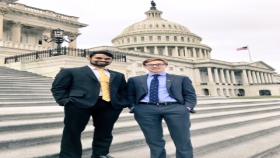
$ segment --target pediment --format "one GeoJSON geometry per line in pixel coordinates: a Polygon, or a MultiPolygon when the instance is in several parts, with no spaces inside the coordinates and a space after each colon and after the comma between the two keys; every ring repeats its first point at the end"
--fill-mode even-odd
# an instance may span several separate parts
{"type": "Polygon", "coordinates": [[[261,68],[272,70],[274,70],[274,68],[273,68],[267,64],[262,61],[259,61],[251,63],[248,65],[256,67],[261,68]]]}

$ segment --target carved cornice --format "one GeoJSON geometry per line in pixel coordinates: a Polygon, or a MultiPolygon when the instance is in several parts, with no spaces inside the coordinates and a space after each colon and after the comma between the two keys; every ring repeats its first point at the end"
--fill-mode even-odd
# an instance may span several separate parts
{"type": "Polygon", "coordinates": [[[7,14],[8,10],[8,4],[4,2],[0,1],[0,14],[2,15],[7,14]]]}
{"type": "Polygon", "coordinates": [[[8,9],[4,8],[3,9],[0,5],[0,15],[3,15],[8,13],[8,9]]]}

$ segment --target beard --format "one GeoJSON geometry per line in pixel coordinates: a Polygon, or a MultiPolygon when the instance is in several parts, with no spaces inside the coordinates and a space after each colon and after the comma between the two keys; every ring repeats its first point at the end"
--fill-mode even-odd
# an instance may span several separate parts
{"type": "Polygon", "coordinates": [[[98,67],[105,67],[109,65],[110,65],[111,62],[106,62],[94,61],[90,61],[91,65],[98,67]]]}

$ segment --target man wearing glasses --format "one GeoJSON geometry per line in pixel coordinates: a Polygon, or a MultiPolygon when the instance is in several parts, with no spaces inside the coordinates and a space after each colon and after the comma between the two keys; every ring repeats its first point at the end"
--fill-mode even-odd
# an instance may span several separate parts
{"type": "Polygon", "coordinates": [[[193,158],[193,150],[190,138],[190,119],[189,114],[195,112],[193,109],[197,102],[195,91],[189,78],[185,76],[173,75],[165,72],[168,64],[166,60],[159,58],[151,58],[143,61],[143,65],[148,71],[147,75],[133,77],[128,79],[128,97],[131,104],[130,108],[144,135],[147,143],[150,149],[150,158],[166,158],[165,143],[163,133],[162,120],[165,120],[172,139],[176,147],[176,158],[193,158]]]}

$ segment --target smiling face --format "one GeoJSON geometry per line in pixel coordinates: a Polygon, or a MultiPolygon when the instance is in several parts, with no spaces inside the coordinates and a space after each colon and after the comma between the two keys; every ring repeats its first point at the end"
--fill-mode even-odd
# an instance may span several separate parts
{"type": "Polygon", "coordinates": [[[91,64],[92,65],[99,68],[103,68],[111,64],[112,62],[112,57],[110,57],[104,54],[96,54],[92,56],[89,58],[89,60],[91,64]]]}
{"type": "Polygon", "coordinates": [[[150,61],[146,63],[145,64],[144,66],[149,72],[157,74],[164,72],[165,72],[165,70],[167,66],[168,65],[164,62],[160,60],[153,60],[155,61],[150,61]]]}

